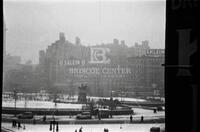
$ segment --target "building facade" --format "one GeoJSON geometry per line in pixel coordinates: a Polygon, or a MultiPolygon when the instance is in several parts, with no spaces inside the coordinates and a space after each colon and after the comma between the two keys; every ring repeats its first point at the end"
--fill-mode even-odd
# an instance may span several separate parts
{"type": "Polygon", "coordinates": [[[74,44],[66,40],[65,39],[64,33],[60,33],[59,39],[53,43],[44,51],[40,51],[39,66],[43,72],[46,79],[45,83],[47,83],[46,90],[60,92],[69,94],[73,95],[78,93],[78,87],[82,84],[87,84],[88,88],[87,95],[100,96],[110,96],[112,93],[112,96],[131,96],[129,97],[138,96],[150,96],[154,95],[159,96],[163,96],[164,86],[164,70],[161,65],[164,61],[164,56],[158,54],[154,56],[148,54],[150,49],[148,45],[148,41],[143,41],[141,46],[131,47],[126,46],[125,42],[123,39],[120,44],[118,39],[114,39],[112,43],[98,45],[92,46],[84,46],[80,44],[81,40],[77,37],[74,44]],[[137,52],[134,52],[139,49],[137,48],[142,49],[137,52]]]}

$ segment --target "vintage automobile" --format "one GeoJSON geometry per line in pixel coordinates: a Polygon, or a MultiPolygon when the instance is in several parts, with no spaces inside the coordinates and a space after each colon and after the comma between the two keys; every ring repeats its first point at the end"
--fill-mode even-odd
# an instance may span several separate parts
{"type": "Polygon", "coordinates": [[[77,115],[76,118],[77,119],[92,119],[92,117],[90,113],[91,112],[82,112],[82,113],[77,115]]]}
{"type": "Polygon", "coordinates": [[[109,117],[111,113],[112,112],[108,109],[97,108],[94,110],[95,114],[96,115],[101,117],[99,118],[109,118],[109,117]]]}
{"type": "Polygon", "coordinates": [[[150,132],[160,132],[160,127],[151,127],[150,130],[150,132]]]}
{"type": "Polygon", "coordinates": [[[21,114],[18,114],[17,117],[19,119],[32,119],[33,117],[33,113],[31,112],[25,112],[21,114]]]}

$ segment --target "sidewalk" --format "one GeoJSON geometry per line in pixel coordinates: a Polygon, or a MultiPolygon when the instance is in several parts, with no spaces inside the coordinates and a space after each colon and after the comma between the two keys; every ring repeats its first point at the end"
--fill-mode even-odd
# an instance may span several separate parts
{"type": "MultiPolygon", "coordinates": [[[[78,129],[83,128],[83,132],[103,132],[105,127],[106,128],[109,129],[109,132],[134,132],[149,132],[150,128],[153,127],[160,127],[165,123],[154,123],[146,124],[148,123],[138,124],[134,124],[124,123],[122,124],[59,124],[59,132],[75,132],[75,130],[80,130],[78,129]]],[[[26,128],[27,129],[24,129],[12,128],[12,124],[8,123],[3,123],[2,125],[7,128],[12,130],[16,132],[50,132],[50,125],[48,124],[35,124],[37,125],[29,124],[25,124],[26,128]]]]}
{"type": "Polygon", "coordinates": [[[12,130],[1,126],[1,132],[16,132],[12,130]]]}

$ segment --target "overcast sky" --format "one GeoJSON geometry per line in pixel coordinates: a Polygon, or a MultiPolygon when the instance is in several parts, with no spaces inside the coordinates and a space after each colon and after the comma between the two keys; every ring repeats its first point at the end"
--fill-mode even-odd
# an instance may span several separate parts
{"type": "Polygon", "coordinates": [[[164,48],[165,36],[165,4],[164,0],[141,0],[127,0],[123,1],[117,0],[76,0],[72,2],[72,0],[56,0],[47,0],[28,0],[24,1],[20,0],[4,0],[4,17],[7,29],[6,48],[8,54],[21,56],[22,62],[24,62],[31,59],[33,63],[38,63],[38,54],[39,50],[46,50],[47,46],[59,39],[59,32],[64,32],[67,40],[74,42],[76,36],[80,37],[82,44],[87,45],[92,45],[112,42],[113,38],[116,38],[120,40],[124,40],[128,46],[133,46],[135,42],[141,43],[144,40],[149,40],[151,48],[164,48]]]}

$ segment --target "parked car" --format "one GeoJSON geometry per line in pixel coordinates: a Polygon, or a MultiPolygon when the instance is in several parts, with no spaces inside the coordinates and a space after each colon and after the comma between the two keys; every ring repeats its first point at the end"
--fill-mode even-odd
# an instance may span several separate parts
{"type": "Polygon", "coordinates": [[[82,113],[77,115],[76,118],[79,119],[92,119],[92,117],[90,113],[91,112],[82,112],[82,113]]]}
{"type": "Polygon", "coordinates": [[[152,127],[151,129],[150,127],[150,132],[160,132],[160,127],[152,127]]]}
{"type": "Polygon", "coordinates": [[[96,108],[95,110],[94,108],[95,115],[99,115],[101,119],[102,118],[109,118],[109,117],[111,113],[112,112],[108,109],[106,109],[96,108]]]}
{"type": "Polygon", "coordinates": [[[32,119],[33,117],[33,113],[31,112],[25,112],[21,114],[18,114],[17,117],[19,119],[32,119]]]}
{"type": "Polygon", "coordinates": [[[159,111],[164,111],[166,109],[162,106],[158,106],[157,109],[159,111]]]}

